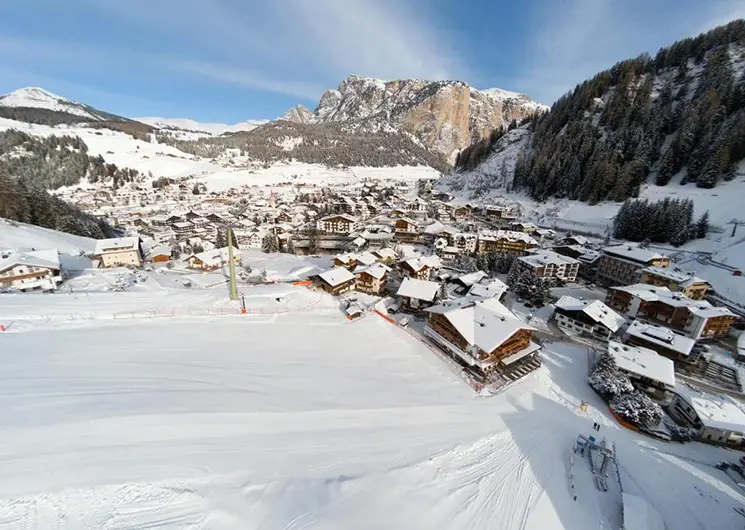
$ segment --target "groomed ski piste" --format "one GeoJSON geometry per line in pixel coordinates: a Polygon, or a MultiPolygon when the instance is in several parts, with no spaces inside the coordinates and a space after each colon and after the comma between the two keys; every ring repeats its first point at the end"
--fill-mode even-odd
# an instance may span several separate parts
{"type": "MultiPolygon", "coordinates": [[[[191,274],[192,287],[185,288],[178,273],[153,271],[124,292],[109,292],[110,281],[122,271],[80,270],[56,294],[0,294],[0,366],[0,426],[0,529],[352,529],[619,529],[622,520],[621,497],[611,475],[607,492],[597,488],[586,457],[574,463],[575,489],[570,488],[568,456],[580,433],[614,443],[624,492],[644,499],[660,513],[669,529],[741,529],[745,521],[734,509],[745,505],[743,493],[715,464],[738,459],[739,453],[695,443],[681,445],[656,441],[620,427],[586,382],[587,348],[570,342],[545,342],[542,368],[498,395],[479,396],[422,342],[373,313],[352,322],[345,318],[339,299],[292,283],[328,265],[322,259],[248,252],[243,260],[279,283],[239,286],[249,313],[240,315],[238,303],[229,301],[223,273],[191,274]]],[[[2,225],[0,244],[60,247],[62,260],[73,260],[91,241],[34,227],[2,225]]]]}

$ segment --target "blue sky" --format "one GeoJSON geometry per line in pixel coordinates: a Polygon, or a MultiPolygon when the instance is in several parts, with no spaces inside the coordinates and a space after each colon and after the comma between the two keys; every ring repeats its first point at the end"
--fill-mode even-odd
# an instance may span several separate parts
{"type": "Polygon", "coordinates": [[[4,93],[23,86],[37,86],[105,110],[129,116],[187,117],[203,121],[233,122],[276,117],[298,102],[313,108],[322,92],[351,73],[383,78],[461,79],[478,88],[497,87],[526,93],[547,105],[578,83],[618,61],[645,51],[652,53],[674,41],[745,16],[745,0],[206,0],[5,0],[0,18],[0,92],[4,93]]]}

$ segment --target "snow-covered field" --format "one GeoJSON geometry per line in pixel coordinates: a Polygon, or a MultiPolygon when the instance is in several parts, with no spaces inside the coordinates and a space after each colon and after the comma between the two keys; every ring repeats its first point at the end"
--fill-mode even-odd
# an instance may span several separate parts
{"type": "MultiPolygon", "coordinates": [[[[593,420],[604,424],[601,433],[617,443],[625,489],[645,495],[674,529],[740,529],[743,521],[732,509],[745,501],[726,476],[709,465],[738,455],[695,443],[683,446],[659,443],[618,428],[585,382],[586,350],[566,343],[548,344],[542,369],[505,393],[491,398],[478,397],[420,342],[371,313],[354,323],[346,320],[331,297],[299,287],[281,284],[244,289],[249,307],[266,309],[241,315],[93,320],[81,326],[53,318],[42,325],[12,327],[0,336],[2,442],[0,446],[0,528],[180,528],[247,529],[352,528],[473,529],[618,528],[620,500],[594,490],[589,475],[578,481],[578,501],[571,501],[565,458],[579,431],[588,433],[593,420]],[[582,399],[591,403],[585,414],[578,409],[582,399]],[[314,296],[317,304],[311,308],[300,305],[314,296]]],[[[225,290],[211,290],[0,296],[3,313],[30,317],[32,312],[94,312],[151,307],[168,303],[179,306],[232,307],[225,290]]]]}

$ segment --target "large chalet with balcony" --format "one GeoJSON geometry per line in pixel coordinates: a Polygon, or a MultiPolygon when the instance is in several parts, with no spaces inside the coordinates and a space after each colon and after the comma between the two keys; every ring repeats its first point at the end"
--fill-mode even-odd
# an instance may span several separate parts
{"type": "Polygon", "coordinates": [[[467,297],[434,306],[426,310],[428,318],[424,333],[432,342],[473,373],[485,377],[494,377],[503,381],[515,380],[540,367],[539,346],[532,341],[534,328],[522,322],[495,298],[477,298],[467,297]]]}
{"type": "Polygon", "coordinates": [[[22,292],[43,291],[55,291],[62,281],[58,250],[51,249],[40,251],[16,251],[0,260],[0,288],[10,289],[22,292]]]}
{"type": "Polygon", "coordinates": [[[694,340],[719,338],[727,335],[736,318],[735,314],[723,307],[715,307],[707,301],[691,299],[679,293],[671,291],[667,288],[644,284],[629,285],[629,286],[610,288],[606,298],[606,304],[620,313],[626,316],[659,324],[683,333],[694,340]]]}
{"type": "Polygon", "coordinates": [[[322,218],[317,223],[317,228],[324,233],[329,234],[348,235],[354,232],[358,229],[358,221],[356,217],[348,214],[333,214],[322,218]]]}
{"type": "Polygon", "coordinates": [[[491,252],[510,254],[514,254],[519,256],[527,254],[531,250],[539,246],[538,242],[528,234],[521,232],[501,230],[495,231],[484,231],[478,234],[477,253],[484,254],[491,252]]]}

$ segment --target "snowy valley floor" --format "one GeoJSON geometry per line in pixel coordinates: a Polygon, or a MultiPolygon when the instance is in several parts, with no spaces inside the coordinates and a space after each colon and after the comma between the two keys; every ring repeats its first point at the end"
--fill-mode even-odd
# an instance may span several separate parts
{"type": "MultiPolygon", "coordinates": [[[[587,530],[618,528],[621,501],[596,491],[589,480],[578,477],[578,501],[571,501],[567,478],[567,455],[579,432],[589,433],[593,420],[603,424],[601,434],[616,442],[625,489],[645,496],[665,517],[668,529],[741,529],[745,520],[733,510],[745,501],[726,476],[710,466],[723,459],[734,460],[739,454],[697,444],[680,445],[657,442],[617,427],[585,382],[586,350],[567,343],[548,344],[542,369],[500,396],[479,398],[424,345],[372,314],[356,322],[346,321],[330,298],[318,303],[319,310],[243,315],[73,322],[51,319],[27,323],[0,335],[0,426],[0,528],[142,529],[147,528],[274,529],[559,529],[587,530]],[[591,402],[585,414],[578,409],[582,399],[591,402]]],[[[90,299],[60,293],[46,297],[0,296],[0,314],[30,314],[30,304],[44,304],[47,313],[85,312],[90,299]]],[[[114,295],[125,305],[145,305],[142,292],[101,294],[103,308],[114,295]]],[[[175,300],[185,304],[186,292],[175,300]]]]}

